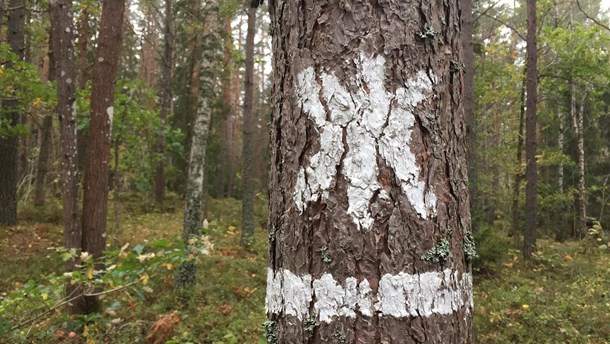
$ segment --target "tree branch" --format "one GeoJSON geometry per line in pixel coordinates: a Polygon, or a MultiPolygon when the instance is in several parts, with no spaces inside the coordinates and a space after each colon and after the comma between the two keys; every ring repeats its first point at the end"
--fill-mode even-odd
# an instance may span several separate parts
{"type": "Polygon", "coordinates": [[[598,20],[595,18],[591,16],[586,12],[582,8],[580,3],[579,0],[576,0],[576,3],[579,10],[581,12],[585,15],[586,18],[591,20],[596,24],[609,31],[610,31],[610,27],[602,23],[598,20]]]}

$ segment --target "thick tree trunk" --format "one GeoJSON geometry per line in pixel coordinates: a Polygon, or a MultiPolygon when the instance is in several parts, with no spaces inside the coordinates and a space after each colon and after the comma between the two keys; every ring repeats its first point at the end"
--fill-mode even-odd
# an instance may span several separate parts
{"type": "Polygon", "coordinates": [[[155,178],[155,200],[157,204],[162,204],[165,197],[165,175],[164,170],[165,166],[164,162],[165,144],[164,132],[168,115],[171,111],[172,95],[171,85],[173,66],[173,11],[172,0],[165,0],[165,17],[164,40],[164,50],[162,62],[161,89],[161,101],[160,118],[161,122],[160,129],[160,134],[157,143],[158,162],[157,162],[155,178]]]}
{"type": "MultiPolygon", "coordinates": [[[[92,74],[91,117],[88,141],[88,157],[85,168],[83,212],[83,232],[82,249],[97,258],[101,256],[105,247],[108,203],[108,183],[112,122],[114,111],[114,90],[122,40],[123,18],[125,10],[125,0],[103,0],[99,37],[96,52],[96,58],[92,74]]],[[[86,313],[99,311],[100,307],[97,297],[86,297],[86,313]]]]}
{"type": "Polygon", "coordinates": [[[270,252],[266,307],[269,320],[265,324],[267,335],[280,343],[470,343],[472,331],[472,280],[469,261],[472,255],[465,143],[466,130],[462,105],[463,70],[454,64],[463,59],[458,1],[440,2],[391,0],[382,2],[332,1],[309,1],[270,1],[274,59],[274,70],[269,224],[270,252]]]}
{"type": "Polygon", "coordinates": [[[257,8],[253,6],[248,6],[248,24],[245,49],[246,58],[245,63],[245,87],[243,121],[242,156],[242,229],[242,236],[241,241],[243,246],[248,246],[251,242],[254,231],[254,195],[255,191],[254,176],[254,121],[255,117],[253,100],[254,96],[254,39],[256,28],[256,14],[257,8]]]}
{"type": "MultiPolygon", "coordinates": [[[[72,39],[73,39],[72,0],[52,0],[50,4],[50,8],[52,28],[52,49],[55,62],[55,78],[57,85],[58,112],[60,125],[62,152],[61,171],[65,245],[67,249],[80,251],[82,243],[82,230],[80,223],[78,202],[79,198],[79,188],[76,125],[76,103],[75,82],[76,72],[72,39]]],[[[79,314],[85,311],[84,300],[80,299],[72,303],[70,309],[71,313],[79,314]]],[[[67,289],[67,295],[73,295],[81,291],[77,286],[68,284],[67,289]]],[[[73,271],[77,261],[68,259],[66,267],[67,272],[73,271]]]]}
{"type": "MultiPolygon", "coordinates": [[[[19,138],[13,134],[8,136],[0,136],[0,225],[14,225],[17,221],[17,194],[18,172],[18,154],[19,138]]],[[[25,52],[25,0],[10,0],[7,10],[8,14],[8,41],[11,48],[12,52],[16,54],[19,60],[23,60],[25,52]]],[[[18,125],[20,119],[18,99],[4,101],[3,106],[6,112],[6,117],[12,126],[18,125]]],[[[8,63],[6,67],[13,68],[12,64],[8,63]]]]}
{"type": "Polygon", "coordinates": [[[526,132],[526,190],[525,211],[526,215],[524,233],[524,258],[529,259],[536,250],[537,226],[537,164],[536,160],[537,142],[536,115],[537,117],[537,42],[536,9],[536,0],[527,0],[527,19],[528,24],[527,43],[527,89],[526,132]]]}
{"type": "MultiPolygon", "coordinates": [[[[190,86],[196,86],[196,90],[191,90],[196,105],[190,150],[190,155],[185,202],[185,211],[182,237],[188,250],[201,236],[202,219],[202,206],[205,194],[206,179],[204,174],[205,170],[207,142],[212,112],[211,103],[211,96],[214,79],[212,67],[213,63],[209,52],[204,48],[204,44],[215,37],[219,33],[218,16],[218,3],[214,0],[210,0],[206,5],[207,9],[213,12],[206,17],[206,31],[199,33],[197,41],[197,50],[202,55],[197,57],[196,61],[199,61],[194,69],[197,74],[195,79],[197,83],[190,86]]],[[[187,261],[180,266],[175,284],[179,288],[192,288],[196,283],[196,267],[194,261],[187,261]]]]}

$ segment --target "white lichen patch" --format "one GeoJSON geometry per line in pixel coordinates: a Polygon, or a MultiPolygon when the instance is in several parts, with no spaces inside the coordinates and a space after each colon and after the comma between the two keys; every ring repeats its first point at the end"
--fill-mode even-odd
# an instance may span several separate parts
{"type": "Polygon", "coordinates": [[[268,314],[283,314],[295,316],[301,321],[310,317],[310,311],[313,301],[313,309],[319,320],[328,323],[332,322],[334,318],[343,316],[353,318],[359,313],[365,317],[370,317],[377,313],[381,316],[402,317],[425,317],[451,314],[465,307],[472,308],[472,275],[468,273],[461,273],[449,269],[439,272],[430,272],[412,275],[402,272],[396,275],[385,274],[379,281],[377,293],[373,293],[368,280],[364,279],[359,282],[355,277],[348,277],[342,284],[331,275],[327,273],[315,280],[309,275],[299,277],[287,270],[275,271],[268,269],[266,308],[268,314]]]}
{"type": "Polygon", "coordinates": [[[320,150],[309,159],[309,165],[300,169],[295,187],[294,200],[297,207],[301,212],[307,208],[308,204],[325,198],[336,180],[344,153],[343,174],[348,182],[348,212],[359,229],[369,229],[374,221],[370,214],[369,205],[375,193],[381,189],[378,179],[379,169],[377,158],[378,154],[385,160],[385,164],[393,169],[403,192],[419,215],[426,219],[436,214],[436,196],[421,178],[421,169],[410,147],[412,129],[415,123],[414,109],[431,95],[434,78],[421,71],[394,92],[388,91],[385,86],[385,57],[368,58],[362,55],[353,61],[358,67],[358,74],[346,86],[332,73],[317,73],[313,67],[306,68],[298,75],[295,95],[299,105],[315,124],[320,137],[320,150]]]}

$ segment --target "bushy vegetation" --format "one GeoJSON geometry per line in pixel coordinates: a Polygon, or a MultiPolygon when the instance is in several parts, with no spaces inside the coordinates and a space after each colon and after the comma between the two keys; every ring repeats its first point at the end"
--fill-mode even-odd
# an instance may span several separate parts
{"type": "MultiPolygon", "coordinates": [[[[50,273],[61,270],[69,253],[58,249],[48,250],[47,246],[58,247],[61,240],[61,228],[55,225],[30,222],[0,231],[0,255],[5,266],[0,272],[0,333],[8,332],[1,336],[0,343],[145,343],[211,343],[215,344],[266,343],[263,325],[265,319],[264,300],[265,296],[267,255],[267,234],[261,226],[256,230],[253,245],[246,250],[240,244],[239,224],[241,203],[234,199],[209,200],[209,226],[203,231],[211,244],[207,255],[201,255],[198,264],[200,270],[198,287],[186,304],[181,303],[173,290],[174,267],[184,256],[174,244],[179,242],[183,213],[144,212],[138,208],[139,200],[131,199],[122,202],[120,207],[134,211],[124,216],[118,238],[121,246],[108,250],[107,266],[117,265],[105,276],[91,270],[92,260],[84,263],[79,278],[81,283],[97,286],[106,293],[104,313],[79,317],[67,317],[60,307],[47,311],[63,299],[63,282],[67,277],[50,273]],[[13,325],[33,319],[37,314],[44,314],[40,318],[10,331],[13,325]]],[[[559,243],[549,240],[540,240],[538,255],[530,262],[522,261],[520,252],[512,247],[513,240],[491,226],[477,229],[474,233],[478,251],[474,261],[475,283],[475,330],[477,343],[605,343],[610,337],[610,262],[609,239],[600,224],[595,224],[584,241],[559,243]]],[[[265,223],[264,201],[260,200],[257,209],[257,224],[265,223]]]]}

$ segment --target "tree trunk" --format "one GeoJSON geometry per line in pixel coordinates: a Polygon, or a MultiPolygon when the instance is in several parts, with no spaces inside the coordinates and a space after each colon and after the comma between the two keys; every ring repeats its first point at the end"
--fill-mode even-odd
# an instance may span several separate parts
{"type": "Polygon", "coordinates": [[[173,66],[173,30],[172,26],[173,22],[173,15],[172,0],[165,0],[165,17],[164,40],[164,50],[162,62],[161,98],[160,121],[161,119],[160,134],[158,138],[157,145],[158,160],[156,168],[155,185],[155,200],[157,204],[162,204],[165,197],[165,181],[164,166],[165,140],[164,133],[166,126],[167,117],[171,110],[172,94],[171,86],[173,66]]]}
{"type": "Polygon", "coordinates": [[[471,209],[474,209],[474,202],[476,201],[477,187],[477,162],[476,149],[477,139],[476,132],[474,79],[475,75],[473,41],[473,15],[472,0],[464,0],[461,2],[462,8],[462,38],[464,46],[464,92],[463,105],[467,131],[466,135],[468,160],[468,176],[471,205],[471,209]]]}
{"type": "Polygon", "coordinates": [[[537,164],[536,160],[537,142],[536,134],[537,98],[537,42],[536,9],[536,0],[527,0],[527,20],[528,24],[527,43],[527,99],[526,122],[526,191],[525,210],[526,216],[524,232],[524,258],[529,259],[536,250],[537,226],[537,164]]]}
{"type": "MultiPolygon", "coordinates": [[[[46,178],[49,166],[49,162],[52,152],[52,143],[53,117],[50,113],[44,116],[42,125],[40,131],[39,156],[38,154],[35,183],[34,206],[43,206],[46,200],[46,178]]],[[[44,59],[43,64],[42,82],[45,84],[50,80],[55,80],[55,62],[52,45],[52,27],[49,34],[49,46],[47,54],[47,58],[44,59]]]]}
{"type": "MultiPolygon", "coordinates": [[[[88,144],[88,157],[85,168],[83,212],[83,232],[82,249],[97,258],[101,256],[106,244],[106,234],[108,199],[108,183],[112,122],[114,110],[114,96],[115,78],[118,67],[119,58],[122,41],[123,18],[125,10],[125,0],[104,0],[103,4],[98,43],[96,50],[96,58],[92,73],[91,116],[88,144]]],[[[99,311],[100,307],[98,297],[86,297],[86,313],[99,311]]]]}
{"type": "Polygon", "coordinates": [[[511,235],[513,237],[516,248],[518,246],[521,226],[519,219],[519,197],[521,185],[524,176],[522,168],[523,156],[524,132],[524,126],[526,106],[525,100],[527,83],[527,69],[525,67],[523,81],[521,89],[520,102],[519,125],[519,129],[517,142],[516,169],[514,177],[513,191],[511,213],[512,217],[511,224],[511,235]]]}
{"type": "MultiPolygon", "coordinates": [[[[85,89],[90,78],[89,45],[90,30],[89,21],[89,4],[85,4],[81,10],[78,21],[78,41],[77,45],[78,53],[78,72],[77,76],[78,80],[78,88],[81,90],[85,89]]],[[[78,149],[78,160],[79,172],[83,172],[85,168],[85,163],[87,159],[87,151],[88,129],[80,129],[77,131],[78,149]]]]}
{"type": "MultiPolygon", "coordinates": [[[[196,96],[196,104],[190,151],[190,155],[185,202],[184,224],[182,236],[188,253],[190,247],[201,237],[202,215],[202,205],[205,193],[206,180],[204,175],[206,160],[207,141],[211,118],[211,95],[214,79],[212,67],[213,63],[211,55],[204,47],[204,43],[209,43],[207,39],[212,39],[219,33],[218,26],[218,3],[214,0],[210,0],[206,5],[209,11],[214,11],[206,17],[206,31],[198,33],[197,46],[200,56],[196,56],[196,61],[200,61],[195,68],[197,75],[194,80],[197,80],[196,90],[191,89],[192,96],[196,96]]],[[[176,286],[183,289],[192,288],[196,283],[196,267],[194,261],[187,261],[180,266],[176,281],[176,286]]]]}
{"type": "Polygon", "coordinates": [[[572,98],[574,131],[577,139],[577,164],[578,176],[576,202],[577,218],[575,235],[581,237],[587,232],[586,201],[585,166],[584,135],[584,118],[585,102],[588,94],[588,90],[584,90],[579,109],[576,111],[576,103],[575,96],[576,89],[574,84],[572,84],[572,98]]]}
{"type": "Polygon", "coordinates": [[[244,99],[242,151],[242,231],[241,244],[247,247],[251,242],[254,231],[254,195],[255,191],[254,178],[254,139],[253,135],[255,114],[253,105],[254,91],[254,39],[256,28],[256,12],[257,8],[253,6],[248,6],[248,24],[245,49],[246,58],[245,63],[245,84],[244,88],[245,92],[244,99]]]}
{"type": "MultiPolygon", "coordinates": [[[[18,172],[18,152],[19,138],[15,135],[9,135],[7,136],[0,136],[0,173],[0,225],[14,225],[17,221],[17,194],[18,172]]],[[[12,52],[16,54],[18,60],[23,60],[25,51],[25,0],[10,0],[7,10],[8,14],[8,41],[12,52]]],[[[3,106],[6,112],[6,116],[12,128],[19,123],[20,117],[18,108],[19,104],[17,99],[3,101],[3,106]]],[[[13,68],[12,64],[8,63],[6,68],[13,68]]]]}
{"type": "Polygon", "coordinates": [[[224,104],[227,113],[223,127],[224,140],[223,141],[223,148],[226,158],[223,162],[224,177],[222,180],[219,194],[226,198],[231,194],[231,190],[234,167],[233,138],[233,127],[234,115],[233,100],[234,96],[233,91],[233,74],[234,66],[232,54],[233,46],[233,39],[231,23],[231,19],[227,18],[224,22],[224,47],[223,51],[224,57],[224,71],[222,85],[222,89],[224,104]]]}
{"type": "MultiPolygon", "coordinates": [[[[80,225],[78,199],[79,201],[79,188],[76,125],[76,101],[75,82],[76,72],[72,39],[73,39],[72,0],[55,0],[50,2],[50,8],[52,28],[52,48],[55,65],[55,79],[57,83],[57,96],[58,102],[57,109],[60,125],[62,151],[61,172],[65,246],[69,250],[73,249],[78,252],[81,248],[82,242],[82,229],[80,225]]],[[[73,302],[69,311],[74,314],[82,314],[85,310],[84,300],[80,299],[73,302]]],[[[79,292],[78,286],[67,284],[67,295],[73,295],[79,292]]],[[[75,268],[76,260],[67,260],[66,271],[71,273],[75,268]]]]}
{"type": "Polygon", "coordinates": [[[458,1],[441,2],[393,0],[369,3],[345,1],[310,2],[270,1],[274,59],[274,70],[269,224],[270,252],[266,307],[269,320],[265,324],[267,337],[278,343],[470,343],[472,331],[472,278],[469,261],[472,256],[465,142],[466,131],[462,103],[463,70],[451,62],[463,60],[458,1]]]}

